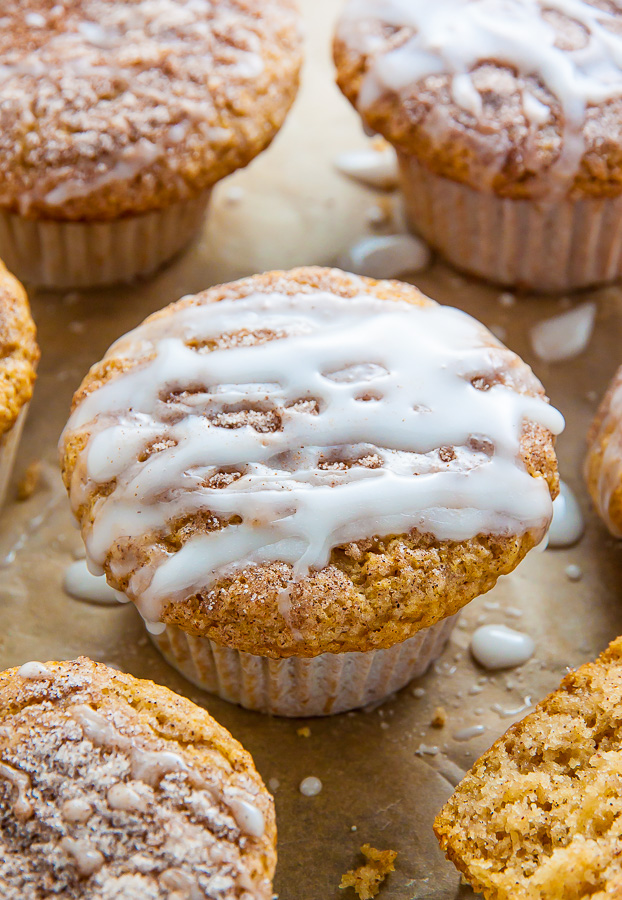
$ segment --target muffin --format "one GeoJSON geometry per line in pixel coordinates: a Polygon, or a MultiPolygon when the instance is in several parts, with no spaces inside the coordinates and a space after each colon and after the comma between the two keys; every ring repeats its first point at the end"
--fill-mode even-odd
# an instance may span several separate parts
{"type": "Polygon", "coordinates": [[[588,449],[585,465],[585,476],[588,490],[598,513],[614,536],[618,538],[622,537],[622,368],[619,368],[602,401],[588,433],[588,449]]]}
{"type": "Polygon", "coordinates": [[[199,230],[213,185],[232,171],[247,164],[269,144],[281,125],[297,91],[302,52],[296,0],[129,0],[76,0],[61,4],[48,0],[10,1],[3,4],[0,34],[0,254],[15,273],[26,281],[51,288],[92,287],[146,276],[180,251],[199,230]]]}
{"type": "Polygon", "coordinates": [[[340,88],[358,110],[367,127],[382,134],[397,150],[409,226],[456,267],[503,285],[549,291],[565,291],[614,280],[622,275],[622,30],[622,11],[615,4],[594,0],[568,5],[536,0],[486,0],[482,2],[439,0],[349,0],[339,23],[334,46],[340,88]]]}
{"type": "Polygon", "coordinates": [[[166,657],[194,682],[244,706],[285,715],[322,715],[375,702],[423,672],[443,647],[458,609],[513,569],[546,532],[558,483],[552,436],[563,424],[528,367],[466,313],[436,304],[410,285],[361,278],[333,270],[305,268],[256,276],[187,297],[161,311],[115,343],[84,380],[74,398],[72,415],[60,441],[63,475],[93,570],[105,572],[109,583],[136,603],[166,657]]]}
{"type": "Polygon", "coordinates": [[[271,900],[276,855],[274,848],[276,834],[273,803],[246,751],[203,710],[167,689],[81,658],[70,662],[31,663],[0,673],[0,807],[2,814],[0,878],[4,897],[25,900],[47,897],[141,900],[271,900]]]}
{"type": "Polygon", "coordinates": [[[27,296],[22,286],[7,270],[0,260],[0,508],[6,499],[7,490],[36,375],[35,371],[39,356],[39,349],[36,342],[36,331],[31,315],[27,296]]]}
{"type": "Polygon", "coordinates": [[[620,853],[622,810],[622,638],[617,638],[598,659],[565,676],[560,688],[544,699],[532,714],[513,726],[477,761],[436,819],[435,830],[443,849],[473,887],[488,900],[572,900],[621,897],[622,890],[622,859],[620,853]]]}

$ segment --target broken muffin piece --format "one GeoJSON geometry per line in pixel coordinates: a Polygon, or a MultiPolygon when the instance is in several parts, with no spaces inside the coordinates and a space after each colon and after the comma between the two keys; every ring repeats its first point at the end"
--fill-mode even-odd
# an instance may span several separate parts
{"type": "Polygon", "coordinates": [[[622,638],[617,638],[599,658],[566,675],[559,688],[543,700],[532,714],[510,728],[475,764],[435,820],[435,832],[444,851],[475,889],[488,900],[575,900],[586,897],[602,899],[622,896],[622,638]]]}

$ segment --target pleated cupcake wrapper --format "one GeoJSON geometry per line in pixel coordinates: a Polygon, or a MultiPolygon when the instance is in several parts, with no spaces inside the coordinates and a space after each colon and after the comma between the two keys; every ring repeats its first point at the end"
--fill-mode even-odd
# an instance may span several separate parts
{"type": "Polygon", "coordinates": [[[458,617],[453,616],[419,632],[405,641],[392,647],[374,651],[334,654],[326,653],[314,658],[272,659],[243,652],[217,644],[208,638],[192,636],[173,626],[168,626],[162,634],[151,638],[170,664],[197,686],[224,699],[250,709],[281,716],[294,717],[320,716],[334,714],[379,702],[424,673],[442,651],[458,617]]]}
{"type": "Polygon", "coordinates": [[[7,498],[7,493],[9,484],[17,453],[18,447],[28,411],[29,403],[22,408],[13,426],[0,438],[0,508],[3,506],[7,498]]]}
{"type": "Polygon", "coordinates": [[[490,190],[478,190],[435,174],[422,165],[415,157],[398,152],[407,219],[410,227],[456,267],[504,286],[528,288],[545,292],[568,291],[613,281],[622,277],[622,197],[606,198],[561,199],[544,202],[499,197],[490,190]]]}
{"type": "Polygon", "coordinates": [[[69,222],[29,219],[7,212],[0,212],[0,257],[16,276],[29,284],[50,289],[87,288],[131,281],[151,274],[185,247],[201,227],[211,192],[207,191],[192,199],[166,208],[135,216],[130,216],[107,222],[69,222]]]}

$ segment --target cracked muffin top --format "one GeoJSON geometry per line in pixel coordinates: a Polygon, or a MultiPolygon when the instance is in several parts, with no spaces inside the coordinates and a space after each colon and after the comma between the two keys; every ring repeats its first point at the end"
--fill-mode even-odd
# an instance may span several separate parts
{"type": "Polygon", "coordinates": [[[8,1],[0,9],[0,207],[29,217],[68,220],[105,220],[161,208],[193,196],[248,162],[270,143],[283,121],[297,90],[302,51],[296,0],[69,0],[59,5],[52,0],[8,1]]]}
{"type": "Polygon", "coordinates": [[[480,189],[487,184],[502,196],[518,198],[570,191],[575,196],[616,196],[622,192],[622,9],[608,0],[440,0],[349,0],[338,26],[334,48],[339,85],[367,123],[405,153],[413,153],[436,173],[480,189]]]}
{"type": "Polygon", "coordinates": [[[135,601],[147,622],[176,624],[230,646],[267,655],[315,655],[322,652],[388,646],[449,615],[512,569],[547,529],[558,481],[552,437],[564,424],[529,368],[468,314],[435,303],[407,284],[374,281],[331,270],[310,268],[257,276],[187,297],[156,314],[117,342],[89,373],[74,398],[73,412],[60,443],[64,477],[92,564],[104,570],[111,584],[135,601]]]}
{"type": "Polygon", "coordinates": [[[59,894],[68,900],[83,898],[121,898],[135,900],[271,900],[276,835],[273,805],[248,753],[203,710],[169,690],[81,658],[72,662],[32,663],[0,673],[0,808],[3,825],[0,836],[0,879],[4,897],[32,900],[59,894]]]}

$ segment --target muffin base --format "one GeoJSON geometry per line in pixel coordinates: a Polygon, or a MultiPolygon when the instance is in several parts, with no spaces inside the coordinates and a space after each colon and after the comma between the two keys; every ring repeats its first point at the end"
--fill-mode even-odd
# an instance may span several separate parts
{"type": "Polygon", "coordinates": [[[398,151],[398,155],[407,222],[410,229],[422,237],[455,267],[501,285],[552,293],[574,290],[614,281],[622,277],[622,197],[569,199],[565,198],[544,202],[499,197],[491,191],[478,191],[469,186],[437,175],[421,164],[414,156],[398,151]]]}
{"type": "Polygon", "coordinates": [[[21,280],[38,287],[52,289],[91,288],[126,282],[150,275],[177,254],[190,242],[201,226],[211,194],[209,189],[187,201],[159,210],[106,222],[70,222],[30,219],[5,211],[0,213],[0,254],[9,269],[21,280]]]}
{"type": "Polygon", "coordinates": [[[10,480],[17,452],[18,447],[28,411],[29,404],[26,404],[21,410],[14,424],[0,439],[0,508],[5,504],[10,480]]]}
{"type": "Polygon", "coordinates": [[[389,648],[364,652],[328,653],[312,658],[295,657],[278,659],[257,656],[217,644],[208,638],[189,635],[175,626],[167,626],[163,634],[150,636],[167,661],[195,685],[226,700],[252,710],[287,717],[306,717],[331,715],[378,702],[405,686],[411,680],[422,675],[442,651],[458,617],[452,616],[389,648]]]}

